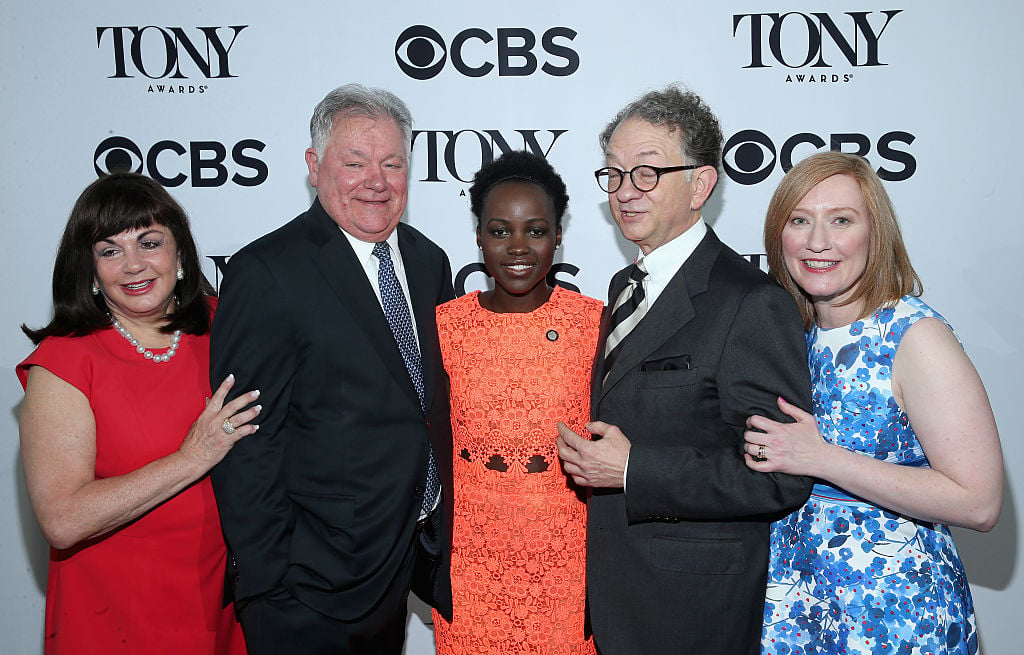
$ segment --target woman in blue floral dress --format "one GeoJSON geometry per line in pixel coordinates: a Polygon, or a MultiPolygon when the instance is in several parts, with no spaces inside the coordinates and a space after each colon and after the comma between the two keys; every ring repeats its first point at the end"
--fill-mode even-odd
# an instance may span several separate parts
{"type": "Polygon", "coordinates": [[[990,405],[978,375],[946,320],[920,300],[920,282],[909,261],[892,205],[877,175],[862,157],[840,153],[819,153],[794,166],[776,190],[766,215],[765,242],[772,274],[797,298],[807,326],[808,362],[812,374],[813,416],[779,399],[779,405],[795,422],[783,424],[758,416],[749,418],[744,457],[752,470],[815,476],[818,482],[807,505],[773,525],[762,644],[763,653],[971,654],[978,648],[972,599],[962,565],[946,524],[987,531],[995,524],[1002,502],[1003,468],[998,435],[990,405]]]}

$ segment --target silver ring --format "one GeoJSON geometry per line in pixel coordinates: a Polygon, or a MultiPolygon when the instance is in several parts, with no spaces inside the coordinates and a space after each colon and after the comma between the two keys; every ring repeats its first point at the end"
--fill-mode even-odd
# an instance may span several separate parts
{"type": "Polygon", "coordinates": [[[758,459],[763,460],[767,460],[766,453],[766,447],[764,444],[760,444],[758,451],[758,459]]]}
{"type": "Polygon", "coordinates": [[[229,435],[235,433],[235,427],[231,423],[229,419],[225,419],[222,425],[222,429],[225,433],[229,435]]]}

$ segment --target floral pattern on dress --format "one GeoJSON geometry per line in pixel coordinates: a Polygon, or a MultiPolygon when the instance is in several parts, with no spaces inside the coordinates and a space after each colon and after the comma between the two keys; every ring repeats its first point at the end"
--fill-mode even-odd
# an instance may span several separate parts
{"type": "MultiPolygon", "coordinates": [[[[762,654],[826,654],[973,655],[978,649],[973,603],[962,564],[947,526],[907,518],[820,483],[804,507],[771,526],[771,554],[762,639],[762,654]]],[[[812,380],[813,410],[821,436],[827,441],[877,459],[906,466],[929,465],[906,414],[892,394],[891,368],[902,337],[921,318],[944,319],[918,298],[905,296],[893,307],[881,309],[868,318],[840,328],[821,329],[816,326],[807,334],[808,359],[812,380]]]]}

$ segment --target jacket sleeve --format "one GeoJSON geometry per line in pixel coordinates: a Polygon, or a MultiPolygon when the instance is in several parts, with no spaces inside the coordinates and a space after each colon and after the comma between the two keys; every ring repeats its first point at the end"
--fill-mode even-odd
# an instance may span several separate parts
{"type": "Polygon", "coordinates": [[[715,386],[720,416],[706,425],[679,425],[679,446],[635,446],[631,449],[627,475],[626,502],[629,520],[726,520],[780,516],[797,508],[807,500],[813,483],[810,478],[779,473],[759,473],[748,468],[743,459],[745,420],[754,413],[780,421],[792,421],[777,408],[777,396],[810,412],[810,383],[802,321],[793,299],[779,286],[765,283],[752,289],[742,300],[725,338],[715,386]],[[714,438],[687,439],[687,430],[715,431],[714,438]],[[701,448],[686,443],[703,443],[701,448]]]}
{"type": "Polygon", "coordinates": [[[292,528],[292,507],[282,480],[282,462],[287,439],[283,429],[289,406],[299,349],[294,341],[288,315],[287,293],[261,260],[251,255],[239,254],[231,259],[221,289],[222,293],[211,333],[211,383],[214,389],[230,373],[236,378],[231,397],[257,388],[261,393],[257,402],[264,407],[255,421],[261,426],[259,431],[239,441],[211,474],[225,539],[234,561],[233,581],[237,601],[274,588],[284,576],[289,559],[289,541],[292,528]]]}

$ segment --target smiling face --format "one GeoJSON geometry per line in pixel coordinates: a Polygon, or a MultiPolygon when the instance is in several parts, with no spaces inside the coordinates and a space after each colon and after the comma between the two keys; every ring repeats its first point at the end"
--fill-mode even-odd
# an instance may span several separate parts
{"type": "Polygon", "coordinates": [[[102,239],[93,245],[96,284],[100,289],[109,310],[118,320],[136,323],[160,322],[171,310],[180,258],[175,241],[169,228],[157,223],[144,228],[130,230],[102,239]]]}
{"type": "MultiPolygon", "coordinates": [[[[718,178],[714,167],[705,166],[695,170],[667,173],[661,176],[655,188],[646,192],[638,191],[627,175],[620,187],[608,196],[613,217],[624,237],[638,245],[645,254],[680,235],[696,223],[700,216],[700,210],[718,178]]],[[[606,150],[606,165],[629,171],[641,164],[662,167],[685,165],[679,135],[665,126],[658,126],[638,118],[629,118],[621,123],[612,134],[606,150]]]]}
{"type": "Polygon", "coordinates": [[[330,139],[321,157],[312,147],[305,152],[310,179],[327,214],[345,231],[360,240],[368,242],[383,242],[397,226],[406,207],[407,197],[408,153],[402,130],[392,119],[374,119],[362,116],[338,117],[334,123],[330,139]]]}
{"type": "Polygon", "coordinates": [[[552,265],[555,249],[561,239],[561,229],[557,225],[554,204],[543,188],[530,182],[513,180],[497,184],[488,191],[482,209],[476,241],[482,250],[485,266],[496,282],[493,292],[481,294],[481,303],[490,310],[498,312],[530,312],[541,306],[550,296],[551,290],[544,281],[552,265]]]}
{"type": "Polygon", "coordinates": [[[799,287],[810,296],[822,327],[835,327],[849,323],[862,315],[859,303],[838,307],[853,294],[867,267],[871,230],[871,217],[859,184],[851,175],[839,174],[827,178],[815,186],[804,196],[791,213],[782,233],[783,256],[787,269],[799,287]]]}

